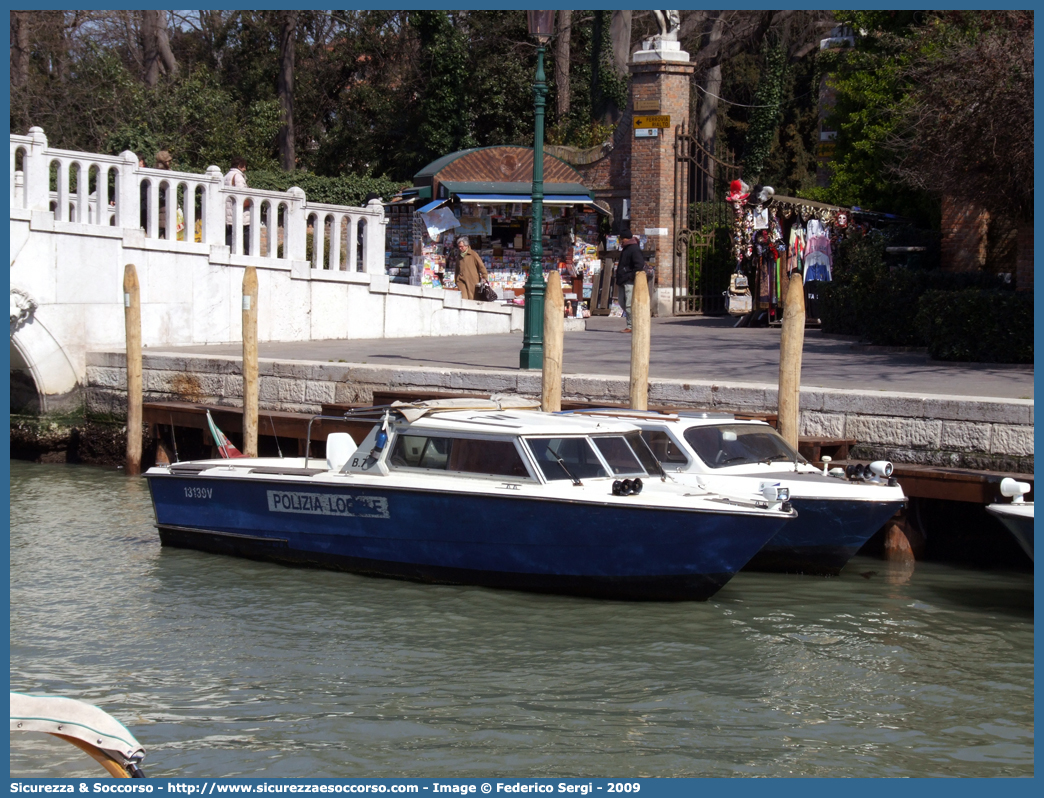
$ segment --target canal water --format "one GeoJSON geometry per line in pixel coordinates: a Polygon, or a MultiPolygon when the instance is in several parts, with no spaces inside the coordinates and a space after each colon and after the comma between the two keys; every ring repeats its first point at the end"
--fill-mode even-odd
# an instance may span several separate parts
{"type": "MultiPolygon", "coordinates": [[[[120,718],[149,750],[143,769],[154,777],[805,776],[1033,776],[1033,579],[1029,574],[920,563],[912,574],[892,570],[880,559],[858,558],[836,579],[741,573],[709,602],[666,604],[609,602],[450,586],[433,586],[295,568],[159,547],[146,484],[110,469],[11,462],[11,690],[75,697],[100,705],[120,718]]],[[[12,735],[11,775],[98,776],[101,770],[73,748],[41,735],[12,735]]]]}

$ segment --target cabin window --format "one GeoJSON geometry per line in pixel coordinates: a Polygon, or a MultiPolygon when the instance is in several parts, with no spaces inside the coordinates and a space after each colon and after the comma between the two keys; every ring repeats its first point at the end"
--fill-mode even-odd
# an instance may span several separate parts
{"type": "Polygon", "coordinates": [[[513,441],[488,440],[439,436],[397,435],[390,459],[390,465],[394,468],[416,468],[483,475],[529,478],[529,474],[513,441]]]}
{"type": "Polygon", "coordinates": [[[643,430],[641,435],[655,456],[661,463],[668,464],[686,465],[688,460],[683,451],[665,430],[643,430]]]}
{"type": "Polygon", "coordinates": [[[612,470],[614,475],[646,475],[658,473],[659,467],[639,432],[634,432],[624,436],[598,436],[593,438],[594,443],[612,470]]]}
{"type": "Polygon", "coordinates": [[[597,437],[592,440],[610,467],[614,475],[629,474],[637,474],[642,475],[646,473],[639,463],[634,452],[622,436],[618,437],[597,437]]]}
{"type": "Polygon", "coordinates": [[[528,438],[527,442],[545,478],[549,481],[603,477],[609,476],[587,438],[528,438]]]}
{"type": "Polygon", "coordinates": [[[713,468],[735,465],[792,461],[805,462],[803,458],[797,453],[773,430],[767,426],[750,424],[732,424],[728,425],[694,426],[685,431],[684,436],[705,464],[713,468]]]}

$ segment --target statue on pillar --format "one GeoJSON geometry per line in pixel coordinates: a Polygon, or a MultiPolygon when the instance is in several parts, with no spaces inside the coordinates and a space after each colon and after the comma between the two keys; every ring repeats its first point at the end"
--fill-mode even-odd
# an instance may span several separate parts
{"type": "Polygon", "coordinates": [[[678,10],[653,10],[656,21],[660,32],[649,40],[653,42],[678,41],[680,25],[680,14],[678,10]]]}
{"type": "Polygon", "coordinates": [[[657,22],[659,32],[644,39],[641,44],[641,50],[634,53],[634,62],[655,62],[660,61],[689,62],[689,54],[681,50],[681,45],[679,40],[680,30],[680,12],[676,10],[654,10],[653,13],[657,22]]]}

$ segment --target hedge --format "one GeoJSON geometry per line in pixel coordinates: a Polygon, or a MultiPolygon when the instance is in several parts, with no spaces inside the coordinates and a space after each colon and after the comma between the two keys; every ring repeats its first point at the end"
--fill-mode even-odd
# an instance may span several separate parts
{"type": "Polygon", "coordinates": [[[1005,287],[999,276],[984,272],[960,273],[931,269],[889,267],[884,249],[895,242],[885,234],[872,234],[844,239],[836,251],[832,282],[822,285],[819,311],[823,332],[853,335],[876,345],[926,347],[936,359],[990,362],[1032,362],[1032,299],[1005,287]]]}
{"type": "Polygon", "coordinates": [[[939,360],[1000,363],[1033,363],[1033,292],[1016,292],[1008,290],[967,290],[957,291],[931,290],[922,295],[915,324],[928,348],[929,355],[939,360]]]}
{"type": "Polygon", "coordinates": [[[855,335],[876,345],[913,346],[923,345],[913,324],[917,311],[917,301],[926,288],[923,272],[904,269],[892,271],[887,267],[885,249],[889,241],[882,234],[843,239],[835,255],[832,281],[821,286],[819,312],[823,332],[855,335]]]}
{"type": "Polygon", "coordinates": [[[347,175],[335,177],[326,177],[307,172],[279,172],[258,170],[249,172],[248,177],[249,185],[253,188],[278,191],[285,191],[294,186],[304,189],[308,201],[355,207],[362,206],[368,193],[376,193],[384,200],[388,200],[406,185],[401,181],[396,181],[385,176],[361,175],[347,175]]]}

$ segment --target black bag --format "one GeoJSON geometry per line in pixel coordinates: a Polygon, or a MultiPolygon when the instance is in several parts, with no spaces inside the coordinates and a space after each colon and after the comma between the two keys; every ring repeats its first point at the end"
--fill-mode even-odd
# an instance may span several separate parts
{"type": "Polygon", "coordinates": [[[482,282],[478,287],[476,293],[476,301],[492,302],[498,299],[496,292],[487,282],[482,282]]]}

